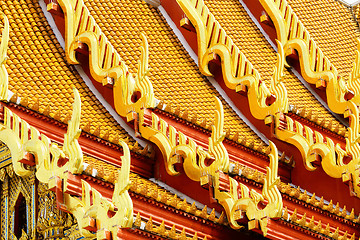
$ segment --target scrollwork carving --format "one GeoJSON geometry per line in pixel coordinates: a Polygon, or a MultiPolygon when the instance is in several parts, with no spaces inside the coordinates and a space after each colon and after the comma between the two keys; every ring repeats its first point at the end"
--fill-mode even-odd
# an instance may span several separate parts
{"type": "Polygon", "coordinates": [[[78,173],[82,171],[82,152],[77,140],[80,134],[79,124],[80,120],[80,111],[81,107],[80,98],[78,91],[74,89],[75,100],[73,105],[74,111],[72,115],[72,119],[69,122],[69,126],[64,138],[64,151],[61,150],[56,144],[51,142],[49,138],[30,125],[15,114],[11,112],[8,108],[4,107],[4,123],[0,127],[0,141],[7,145],[10,150],[14,170],[17,175],[24,177],[31,175],[32,171],[25,166],[24,162],[26,154],[31,154],[35,157],[36,173],[36,177],[40,182],[47,183],[52,176],[58,176],[63,177],[64,172],[68,170],[74,173],[78,173]],[[68,161],[60,167],[59,161],[67,156],[70,157],[68,161]]]}
{"type": "Polygon", "coordinates": [[[317,170],[313,164],[317,155],[321,157],[321,164],[324,171],[330,176],[334,178],[343,178],[344,181],[352,181],[350,185],[354,194],[360,197],[359,176],[357,172],[360,166],[360,148],[359,141],[360,137],[359,132],[359,109],[351,100],[348,104],[349,108],[346,110],[345,115],[350,118],[350,125],[347,136],[345,150],[339,144],[335,144],[329,137],[324,138],[321,133],[314,131],[310,128],[286,116],[286,129],[282,129],[280,121],[279,115],[276,116],[275,134],[279,139],[294,145],[300,150],[306,168],[311,171],[317,170]],[[348,163],[344,163],[345,157],[351,159],[348,163]]]}
{"type": "Polygon", "coordinates": [[[277,174],[278,168],[278,154],[277,149],[274,143],[270,142],[270,146],[271,150],[269,155],[270,159],[270,165],[267,169],[266,180],[265,178],[262,194],[257,193],[255,190],[249,190],[247,186],[241,183],[238,184],[236,180],[230,177],[229,178],[229,187],[230,191],[221,191],[219,185],[219,171],[215,177],[215,182],[214,189],[215,197],[227,212],[228,220],[232,228],[238,229],[243,227],[236,221],[243,219],[243,212],[247,216],[249,228],[252,229],[259,222],[261,230],[265,236],[267,233],[267,217],[276,219],[281,217],[283,208],[282,197],[278,188],[277,185],[280,180],[277,174]],[[265,200],[268,202],[265,208],[261,209],[258,208],[258,204],[265,200]]]}
{"type": "Polygon", "coordinates": [[[229,158],[226,150],[222,143],[225,136],[223,131],[224,117],[223,108],[221,102],[218,98],[216,98],[215,124],[212,128],[212,134],[209,140],[209,149],[206,151],[195,143],[193,139],[191,139],[171,126],[168,126],[167,122],[159,118],[156,114],[152,113],[151,127],[144,124],[144,112],[140,116],[139,131],[143,137],[155,143],[159,147],[163,154],[167,172],[171,175],[176,175],[178,174],[173,165],[180,162],[180,158],[183,158],[184,169],[188,177],[195,181],[199,181],[201,176],[208,172],[214,174],[216,170],[227,172],[229,167],[229,158]],[[215,159],[210,166],[206,167],[204,162],[205,158],[211,158],[211,157],[215,159]],[[199,164],[197,163],[196,158],[197,153],[199,156],[199,164]]]}
{"type": "Polygon", "coordinates": [[[260,0],[260,2],[273,21],[277,32],[277,38],[282,44],[285,55],[287,55],[291,53],[293,49],[297,51],[301,68],[302,75],[306,81],[312,84],[317,84],[322,80],[326,81],[326,86],[327,102],[331,110],[342,115],[348,107],[347,103],[350,98],[356,105],[360,105],[360,86],[358,78],[359,66],[359,50],[356,51],[356,60],[354,66],[353,71],[349,77],[349,82],[340,77],[335,67],[323,53],[300,20],[298,18],[286,0],[275,1],[273,0],[260,0]]]}
{"type": "MultiPolygon", "coordinates": [[[[273,77],[274,82],[269,90],[264,81],[262,81],[258,72],[234,43],[217,21],[202,0],[195,1],[187,0],[176,0],[195,28],[197,34],[199,65],[200,71],[206,76],[212,76],[208,66],[210,61],[213,60],[215,55],[220,56],[223,77],[225,83],[228,88],[238,91],[245,85],[247,89],[247,94],[252,115],[258,119],[264,119],[269,115],[274,115],[277,111],[287,112],[288,104],[286,89],[280,81],[282,77],[285,60],[283,52],[279,52],[277,65],[273,77]],[[272,94],[276,94],[276,101],[269,103],[266,99],[273,98],[272,94]]],[[[282,42],[278,42],[279,48],[282,42]]]]}
{"type": "Polygon", "coordinates": [[[89,65],[91,76],[97,81],[104,84],[113,84],[114,105],[117,112],[124,117],[131,112],[135,112],[139,113],[141,109],[155,107],[155,99],[152,85],[147,77],[148,67],[148,44],[145,35],[141,34],[142,41],[141,54],[139,64],[138,74],[134,77],[130,72],[126,64],[122,61],[120,56],[104,35],[82,0],[59,0],[58,2],[64,11],[65,17],[65,48],[67,60],[71,64],[79,64],[76,58],[76,50],[81,43],[87,45],[89,49],[89,65]]]}
{"type": "Polygon", "coordinates": [[[139,131],[143,137],[155,143],[160,149],[163,155],[165,162],[166,169],[170,175],[175,175],[179,174],[174,167],[174,163],[182,163],[184,171],[189,178],[213,189],[214,193],[214,197],[224,208],[228,218],[231,227],[237,229],[243,227],[237,222],[240,211],[246,212],[250,227],[259,222],[264,235],[266,235],[267,227],[267,217],[273,218],[277,218],[281,217],[282,211],[282,198],[277,186],[279,179],[277,175],[278,163],[278,155],[276,147],[272,142],[270,145],[271,149],[270,158],[270,167],[267,168],[267,175],[262,194],[250,190],[243,184],[238,184],[236,180],[228,176],[229,182],[228,189],[224,190],[220,183],[220,177],[229,171],[229,157],[226,149],[222,142],[225,136],[223,131],[224,117],[223,108],[220,100],[216,98],[215,124],[212,127],[212,133],[209,139],[209,146],[207,151],[201,147],[197,145],[193,139],[189,138],[168,124],[152,112],[151,122],[145,121],[144,112],[140,117],[139,131]],[[269,202],[264,209],[258,209],[257,204],[265,199],[269,202]],[[204,163],[211,158],[214,161],[208,166],[204,163]]]}
{"type": "Polygon", "coordinates": [[[121,170],[119,171],[113,194],[112,201],[110,201],[105,198],[96,190],[89,185],[86,181],[82,180],[82,195],[81,199],[65,193],[65,205],[67,206],[67,210],[73,214],[77,220],[81,235],[87,237],[95,237],[98,239],[117,239],[119,228],[128,228],[132,226],[133,222],[133,206],[132,201],[128,192],[130,185],[129,175],[130,171],[130,151],[126,143],[120,141],[120,143],[123,148],[124,154],[121,158],[122,162],[121,170]],[[109,212],[114,213],[109,215],[109,212]],[[112,237],[109,238],[110,233],[112,237]]]}

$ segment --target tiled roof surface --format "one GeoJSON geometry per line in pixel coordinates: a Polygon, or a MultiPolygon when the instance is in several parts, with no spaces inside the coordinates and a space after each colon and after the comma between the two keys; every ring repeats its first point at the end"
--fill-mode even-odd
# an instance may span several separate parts
{"type": "Polygon", "coordinates": [[[346,79],[347,79],[351,71],[355,57],[355,51],[357,46],[357,42],[356,40],[359,36],[358,28],[350,10],[338,1],[334,0],[288,0],[290,5],[299,18],[323,52],[337,69],[340,75],[346,79]]]}
{"type": "MultiPolygon", "coordinates": [[[[211,0],[205,0],[204,2],[228,35],[245,55],[247,58],[261,74],[261,78],[270,86],[270,81],[276,61],[276,53],[252,20],[238,0],[225,0],[221,1],[211,0]]],[[[317,100],[292,72],[285,69],[283,81],[288,92],[289,104],[295,105],[300,108],[312,109],[313,113],[317,113],[320,117],[324,117],[328,121],[338,122],[317,100]]],[[[340,129],[345,128],[340,123],[340,129]]]]}
{"type": "Polygon", "coordinates": [[[82,112],[81,127],[90,122],[92,122],[91,131],[94,131],[100,124],[102,134],[109,130],[109,138],[110,140],[117,136],[123,139],[129,137],[130,146],[135,142],[114,119],[100,103],[89,89],[73,67],[68,65],[65,59],[65,54],[50,27],[45,17],[37,0],[15,0],[13,1],[0,1],[0,10],[4,12],[9,19],[10,27],[10,37],[8,53],[7,68],[9,75],[9,90],[16,93],[22,98],[28,97],[29,101],[28,107],[32,108],[35,104],[35,98],[39,98],[40,112],[43,112],[49,105],[51,110],[50,115],[52,118],[58,110],[62,115],[61,119],[63,122],[67,114],[71,113],[73,94],[72,88],[75,87],[79,90],[82,102],[82,112]]]}
{"type": "MultiPolygon", "coordinates": [[[[205,118],[211,121],[214,119],[214,96],[219,96],[219,94],[206,78],[202,76],[198,68],[183,47],[172,31],[159,11],[141,0],[104,1],[96,0],[86,0],[85,4],[94,18],[113,46],[117,49],[125,63],[130,67],[131,71],[135,73],[137,68],[137,63],[140,53],[139,49],[141,41],[140,36],[140,32],[144,32],[148,38],[150,54],[149,55],[150,79],[153,84],[156,98],[164,101],[165,104],[170,104],[175,107],[180,107],[181,111],[188,110],[190,115],[196,113],[198,118],[205,118]]],[[[222,98],[225,115],[225,129],[229,129],[233,135],[238,131],[240,137],[246,136],[248,140],[254,141],[256,146],[261,142],[260,138],[245,124],[222,98]]]]}
{"type": "MultiPolygon", "coordinates": [[[[194,204],[194,209],[191,208],[193,202],[191,203],[185,199],[182,199],[176,195],[165,189],[157,184],[134,173],[130,172],[130,178],[131,184],[130,191],[131,191],[155,200],[169,206],[172,206],[187,212],[200,216],[201,209],[196,210],[197,208],[194,204]]],[[[97,159],[84,155],[84,162],[88,164],[88,166],[85,170],[84,173],[88,175],[93,175],[95,169],[97,173],[96,177],[103,179],[106,181],[114,184],[118,176],[118,170],[121,169],[112,165],[102,162],[97,159]]],[[[204,214],[206,215],[201,215],[202,218],[209,218],[209,214],[204,214]]],[[[216,219],[212,219],[213,222],[216,219]]]]}

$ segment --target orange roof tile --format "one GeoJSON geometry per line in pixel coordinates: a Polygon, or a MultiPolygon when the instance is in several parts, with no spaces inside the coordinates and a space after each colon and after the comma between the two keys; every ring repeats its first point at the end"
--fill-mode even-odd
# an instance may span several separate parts
{"type": "Polygon", "coordinates": [[[87,123],[92,122],[91,131],[96,129],[100,125],[103,133],[109,131],[110,135],[109,139],[113,139],[117,136],[123,139],[128,137],[131,145],[135,142],[115,120],[96,98],[79,75],[73,66],[70,66],[65,59],[65,54],[47,21],[38,2],[29,0],[23,1],[13,0],[15,1],[0,1],[0,10],[6,14],[9,20],[10,26],[10,38],[8,51],[7,70],[9,74],[9,90],[15,92],[22,98],[29,97],[29,102],[28,107],[32,108],[35,104],[36,98],[40,100],[40,112],[43,112],[49,105],[51,110],[50,115],[52,118],[58,110],[62,114],[61,121],[64,121],[66,116],[71,112],[71,106],[73,97],[72,88],[75,87],[79,90],[82,101],[82,114],[81,125],[82,129],[87,123]]]}
{"type": "Polygon", "coordinates": [[[333,65],[337,68],[339,75],[347,79],[351,71],[355,58],[355,51],[357,47],[357,43],[356,39],[360,36],[358,26],[349,9],[337,0],[309,0],[305,1],[301,0],[288,0],[289,3],[301,22],[302,22],[323,52],[329,59],[333,65]]]}
{"type": "MultiPolygon", "coordinates": [[[[139,34],[141,32],[145,32],[149,42],[149,67],[151,68],[149,77],[153,84],[156,98],[181,109],[183,111],[188,110],[190,115],[196,113],[199,118],[205,118],[211,121],[214,119],[214,96],[219,97],[219,94],[206,78],[202,76],[198,68],[174,34],[164,18],[158,10],[140,0],[130,0],[106,2],[95,0],[97,1],[85,1],[85,4],[96,21],[113,46],[117,49],[121,56],[132,72],[136,72],[136,67],[141,40],[139,34]]],[[[225,129],[229,129],[232,134],[239,132],[240,137],[246,136],[248,140],[255,142],[255,146],[259,145],[262,141],[237,115],[226,102],[222,99],[225,115],[225,129]]]]}
{"type": "MultiPolygon", "coordinates": [[[[216,19],[224,29],[228,35],[245,55],[247,58],[261,74],[261,78],[270,86],[270,81],[276,61],[276,53],[247,13],[238,0],[226,0],[222,1],[210,0],[203,0],[216,19]]],[[[329,111],[325,109],[292,72],[285,69],[285,75],[283,81],[288,92],[289,104],[295,105],[300,108],[312,109],[313,113],[317,113],[320,117],[324,117],[328,122],[331,121],[339,123],[341,131],[345,130],[344,126],[337,120],[334,117],[329,111]]]]}

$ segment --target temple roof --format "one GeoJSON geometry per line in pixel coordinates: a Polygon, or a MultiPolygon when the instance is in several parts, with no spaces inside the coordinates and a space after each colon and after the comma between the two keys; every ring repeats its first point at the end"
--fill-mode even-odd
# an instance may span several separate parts
{"type": "MultiPolygon", "coordinates": [[[[339,202],[335,206],[331,200],[324,205],[324,198],[314,193],[310,194],[299,186],[291,185],[299,178],[307,175],[294,171],[294,161],[286,159],[285,152],[280,159],[275,145],[266,149],[261,131],[267,131],[269,138],[277,142],[281,151],[288,151],[300,160],[300,154],[292,151],[300,147],[276,137],[277,129],[292,131],[294,137],[330,148],[334,138],[339,149],[350,141],[338,135],[339,130],[344,134],[346,127],[313,94],[312,90],[289,68],[285,69],[284,83],[287,93],[289,104],[308,111],[313,111],[331,125],[339,126],[336,130],[321,128],[319,123],[312,123],[280,107],[266,116],[265,123],[254,117],[248,122],[237,109],[232,109],[234,98],[226,96],[204,75],[178,38],[160,10],[140,0],[103,1],[99,0],[83,0],[91,15],[104,34],[92,42],[96,45],[106,37],[132,73],[136,75],[142,40],[139,33],[145,33],[149,44],[149,80],[153,86],[156,99],[163,102],[154,108],[141,105],[141,113],[131,109],[121,116],[128,120],[130,127],[120,124],[112,114],[117,114],[112,110],[107,110],[108,103],[98,99],[98,95],[92,91],[83,78],[85,74],[69,63],[64,51],[54,33],[37,0],[0,1],[0,9],[8,17],[10,24],[10,37],[6,67],[9,74],[9,90],[15,93],[11,101],[64,123],[68,121],[72,110],[73,88],[77,88],[81,96],[81,129],[117,144],[119,139],[126,139],[130,147],[136,146],[134,135],[146,139],[158,147],[160,151],[152,151],[158,157],[154,162],[146,151],[136,155],[125,154],[125,144],[121,152],[120,147],[100,139],[84,140],[79,144],[84,152],[80,159],[85,161],[80,171],[72,174],[96,181],[109,189],[113,188],[119,170],[126,164],[144,172],[131,170],[128,186],[132,193],[162,204],[181,210],[184,217],[196,216],[217,224],[224,225],[224,215],[215,217],[215,209],[211,214],[178,196],[149,178],[158,178],[168,184],[173,184],[167,177],[172,174],[162,168],[189,161],[177,150],[178,145],[193,154],[192,165],[203,164],[202,168],[210,171],[189,178],[201,182],[201,192],[210,189],[213,179],[222,177],[222,190],[216,185],[218,192],[235,194],[226,198],[239,200],[239,187],[226,191],[241,182],[241,198],[245,198],[245,189],[251,188],[260,195],[261,188],[266,190],[267,176],[272,177],[271,188],[279,188],[276,193],[287,203],[278,207],[277,225],[285,223],[294,227],[312,231],[330,237],[335,236],[338,221],[346,227],[340,235],[347,237],[343,232],[358,226],[360,217],[355,219],[354,212],[358,213],[357,205],[349,207],[348,212],[338,198],[333,198],[339,202]],[[234,143],[233,138],[224,139],[221,104],[215,104],[215,97],[219,98],[224,108],[224,131],[253,143],[246,148],[234,143]],[[228,160],[222,169],[217,165],[216,174],[210,166],[218,160],[228,160]],[[322,230],[321,219],[330,219],[332,229],[322,230]],[[203,119],[207,120],[206,130],[198,126],[203,119]],[[259,132],[250,124],[251,120],[260,126],[259,132]],[[297,215],[297,209],[304,211],[300,220],[297,215]],[[319,228],[314,225],[314,216],[318,217],[319,228]],[[166,113],[170,106],[179,111],[166,113]],[[275,114],[280,120],[280,125],[275,125],[275,114]],[[307,224],[306,213],[313,220],[307,224]],[[204,160],[214,161],[207,166],[204,160]],[[183,121],[196,118],[192,123],[183,121]],[[210,131],[213,121],[217,125],[210,131]],[[248,150],[255,149],[263,154],[248,150]]],[[[336,1],[312,1],[289,0],[292,7],[325,54],[338,70],[341,76],[346,78],[351,71],[359,35],[358,26],[348,9],[336,1]],[[331,22],[336,16],[338,23],[331,22]]],[[[238,47],[248,60],[245,65],[253,73],[259,71],[261,80],[257,87],[264,81],[269,86],[277,59],[277,52],[258,27],[239,0],[204,0],[206,5],[234,44],[228,48],[238,47]]],[[[85,56],[98,47],[85,49],[85,44],[76,38],[77,50],[82,49],[85,56]]],[[[117,82],[106,74],[100,76],[110,81],[102,88],[115,89],[117,82]]],[[[27,135],[18,126],[26,126],[25,121],[13,126],[16,135],[27,135]]],[[[320,153],[308,151],[312,162],[321,162],[320,153]]],[[[103,58],[111,59],[111,68],[117,68],[113,51],[110,57],[105,54],[103,58]]],[[[28,114],[42,123],[46,121],[33,112],[28,114]]],[[[51,13],[59,16],[65,12],[61,7],[51,13]]],[[[25,159],[17,162],[36,163],[35,158],[25,159]]],[[[344,170],[338,181],[350,178],[344,170]]],[[[335,160],[342,164],[343,158],[336,158],[335,150],[331,148],[335,160]]],[[[190,175],[185,166],[180,177],[190,175]]],[[[8,125],[14,123],[16,118],[7,117],[8,125]]],[[[89,23],[92,33],[100,30],[89,23]]],[[[179,180],[177,184],[184,185],[179,192],[188,186],[179,180]]],[[[58,143],[62,138],[51,133],[58,143]]],[[[58,135],[65,127],[54,130],[58,135]]],[[[8,158],[8,153],[3,151],[3,159],[8,158]]],[[[314,175],[321,184],[321,175],[314,175]]],[[[211,194],[210,202],[218,200],[211,194]]],[[[354,114],[355,104],[348,114],[354,114]]],[[[338,150],[337,155],[348,155],[338,150]]],[[[80,61],[86,71],[87,65],[80,61]]],[[[73,134],[79,136],[76,128],[73,134]]],[[[95,78],[90,70],[89,76],[95,78]]]]}
{"type": "MultiPolygon", "coordinates": [[[[248,59],[261,74],[261,79],[264,80],[270,87],[270,81],[274,70],[273,69],[277,61],[276,52],[265,37],[261,31],[256,25],[246,11],[240,2],[236,0],[219,1],[213,0],[205,0],[204,2],[216,19],[235,43],[248,59]]],[[[340,125],[340,129],[344,130],[345,128],[314,96],[303,84],[295,74],[291,70],[286,68],[284,72],[285,75],[282,81],[285,85],[288,94],[289,104],[293,105],[301,109],[311,110],[323,118],[328,122],[332,121],[340,125]]],[[[347,55],[351,56],[351,63],[352,65],[356,44],[353,45],[354,49],[348,49],[347,55]]],[[[317,21],[307,20],[314,25],[319,26],[317,21]]],[[[327,31],[323,31],[323,34],[329,36],[327,31]]],[[[328,15],[329,19],[332,15],[328,15]]],[[[349,71],[352,69],[349,66],[349,71]]],[[[303,3],[305,1],[298,1],[303,3]]]]}
{"type": "Polygon", "coordinates": [[[65,54],[46,19],[38,1],[27,0],[26,4],[21,1],[2,1],[0,5],[1,10],[5,13],[9,20],[10,26],[10,38],[8,52],[7,69],[9,76],[9,90],[17,94],[22,99],[19,103],[65,123],[67,115],[71,113],[72,93],[75,86],[80,92],[82,103],[82,110],[81,129],[90,123],[90,132],[94,131],[100,126],[102,135],[109,131],[109,139],[113,139],[117,136],[122,139],[128,138],[131,146],[135,141],[131,137],[116,121],[99,101],[82,79],[74,67],[68,64],[65,59],[65,54]]]}
{"type": "Polygon", "coordinates": [[[180,112],[188,111],[190,116],[196,114],[198,119],[207,119],[207,121],[212,122],[214,118],[214,111],[215,107],[214,100],[215,96],[221,98],[224,107],[225,119],[225,124],[224,128],[230,130],[231,134],[239,133],[239,137],[247,137],[248,140],[254,142],[255,146],[259,145],[262,141],[231,108],[210,83],[200,72],[196,65],[175,35],[160,12],[160,11],[140,0],[128,0],[119,2],[85,1],[85,4],[88,8],[91,14],[111,43],[119,53],[132,72],[137,72],[137,61],[140,54],[139,48],[141,43],[140,34],[142,32],[146,33],[149,43],[149,61],[150,73],[149,77],[153,85],[156,98],[175,108],[180,108],[180,112]]]}
{"type": "Polygon", "coordinates": [[[339,75],[347,79],[352,69],[355,58],[355,54],[354,53],[358,44],[357,39],[360,35],[358,24],[355,20],[352,12],[346,7],[338,1],[334,0],[312,0],[308,1],[296,0],[287,0],[296,14],[324,53],[338,70],[339,75]]]}

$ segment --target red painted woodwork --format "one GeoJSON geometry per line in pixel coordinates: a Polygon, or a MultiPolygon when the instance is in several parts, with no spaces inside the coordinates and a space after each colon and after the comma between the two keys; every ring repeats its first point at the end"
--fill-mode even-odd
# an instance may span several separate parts
{"type": "MultiPolygon", "coordinates": [[[[235,231],[223,225],[219,225],[212,222],[192,215],[172,207],[166,205],[133,192],[130,192],[134,207],[134,214],[140,213],[141,217],[144,219],[149,219],[151,215],[153,223],[159,224],[164,220],[166,228],[170,228],[175,224],[176,228],[179,230],[185,229],[186,233],[193,234],[197,231],[198,237],[203,237],[207,236],[208,240],[239,239],[254,239],[253,236],[257,236],[256,239],[263,239],[262,236],[254,233],[250,234],[252,237],[242,232],[235,231]]],[[[70,173],[67,176],[67,180],[66,185],[69,190],[66,193],[77,196],[81,196],[81,181],[82,179],[86,181],[106,198],[111,200],[113,189],[113,185],[108,183],[103,184],[101,180],[89,176],[81,175],[74,175],[70,173]]],[[[61,201],[61,199],[57,199],[57,201],[61,201]]]]}
{"type": "MultiPolygon", "coordinates": [[[[261,121],[253,118],[248,107],[247,97],[236,93],[225,86],[216,60],[210,67],[218,82],[235,104],[252,123],[257,128],[276,144],[280,150],[286,151],[287,155],[293,155],[297,166],[293,170],[284,164],[280,164],[279,174],[284,182],[292,182],[311,192],[316,192],[318,196],[323,196],[327,199],[340,202],[341,208],[345,203],[348,209],[354,207],[359,213],[360,203],[359,198],[349,198],[349,193],[346,185],[339,180],[328,177],[320,168],[313,173],[306,170],[303,166],[302,159],[299,152],[295,147],[278,140],[272,136],[272,129],[261,121]]],[[[152,216],[153,221],[160,223],[163,219],[168,227],[174,224],[185,228],[187,232],[200,231],[210,239],[262,239],[261,235],[254,235],[250,232],[238,232],[224,226],[220,226],[147,198],[130,192],[134,205],[135,213],[140,212],[142,216],[152,216]]],[[[169,185],[187,195],[221,212],[221,207],[210,199],[209,191],[200,187],[200,183],[189,180],[183,172],[182,167],[178,165],[179,176],[170,176],[166,173],[161,153],[156,149],[158,158],[153,172],[152,167],[153,161],[143,159],[132,153],[132,170],[148,178],[154,176],[169,185]]],[[[315,216],[315,220],[320,220],[324,223],[329,223],[333,226],[340,226],[340,235],[346,231],[353,232],[357,230],[356,225],[335,215],[309,205],[295,198],[283,195],[284,201],[290,212],[297,208],[299,212],[315,216]]],[[[272,239],[316,239],[324,237],[282,220],[269,220],[268,237],[272,239]]],[[[227,140],[223,140],[232,161],[236,161],[263,172],[269,163],[267,157],[227,140]]],[[[118,156],[120,152],[109,146],[103,146],[102,140],[82,134],[80,142],[84,152],[117,166],[121,166],[118,156]]],[[[188,136],[192,138],[201,146],[206,148],[210,132],[196,127],[190,123],[171,116],[159,110],[153,110],[162,118],[188,136]]],[[[184,18],[184,14],[175,0],[162,1],[162,6],[170,16],[193,50],[197,54],[197,42],[196,33],[180,27],[180,20],[184,18]]],[[[93,187],[101,192],[104,197],[111,198],[112,190],[112,185],[88,176],[74,176],[68,176],[68,192],[79,196],[81,192],[80,182],[82,178],[90,182],[93,187]]],[[[65,127],[59,123],[50,123],[33,116],[28,116],[29,111],[21,114],[31,124],[35,124],[43,132],[52,136],[57,142],[62,143],[62,137],[65,132],[65,127]]],[[[113,106],[112,89],[108,87],[104,87],[92,79],[89,70],[86,49],[79,49],[77,57],[82,67],[97,89],[104,97],[109,104],[113,106]]],[[[119,234],[124,239],[146,239],[151,238],[162,239],[161,237],[136,229],[122,229],[119,234]]],[[[244,0],[258,20],[264,10],[258,1],[244,0]]],[[[56,12],[53,16],[60,31],[64,37],[64,19],[62,13],[56,12]]],[[[276,30],[270,25],[261,24],[273,42],[276,37],[276,30]]],[[[239,177],[235,178],[260,192],[262,186],[246,179],[239,177]]],[[[334,140],[344,145],[344,139],[322,129],[320,131],[334,140]]],[[[318,131],[319,127],[303,119],[296,119],[318,131]]],[[[191,25],[187,24],[187,28],[191,30],[191,25]]],[[[323,91],[315,90],[323,95],[323,91]]],[[[289,114],[289,116],[296,118],[297,116],[289,114]]],[[[296,60],[293,65],[296,67],[296,60]]],[[[18,108],[14,104],[14,109],[18,108]]]]}
{"type": "MultiPolygon", "coordinates": [[[[67,129],[66,125],[53,119],[51,119],[28,109],[12,103],[7,104],[1,103],[2,106],[8,107],[11,111],[37,129],[42,133],[48,137],[54,142],[62,145],[64,135],[67,129]]],[[[123,155],[121,146],[108,142],[90,134],[82,132],[79,141],[81,147],[84,154],[101,160],[117,167],[121,167],[121,163],[120,156],[123,155]]],[[[131,152],[132,159],[131,160],[131,170],[136,173],[147,178],[153,176],[153,167],[154,161],[141,155],[131,152]]],[[[1,113],[0,117],[0,121],[3,121],[3,109],[0,108],[1,113]]]]}
{"type": "MultiPolygon", "coordinates": [[[[214,63],[209,66],[210,71],[214,74],[215,79],[237,107],[253,125],[269,139],[275,143],[279,150],[285,152],[286,155],[294,157],[296,166],[291,172],[291,182],[311,192],[315,192],[319,196],[324,196],[324,198],[335,202],[339,202],[341,206],[345,205],[349,208],[354,208],[358,213],[360,210],[360,199],[355,197],[350,197],[349,188],[339,179],[335,179],[328,176],[320,167],[314,172],[310,172],[304,168],[302,158],[298,149],[291,145],[277,139],[272,135],[272,131],[269,127],[265,125],[263,120],[254,119],[250,111],[247,97],[235,92],[235,91],[226,87],[222,76],[222,72],[219,64],[214,63]]],[[[162,1],[162,5],[185,38],[187,42],[197,55],[197,38],[196,33],[192,32],[180,27],[180,22],[184,15],[183,12],[175,0],[162,1]]],[[[343,147],[345,144],[344,138],[315,125],[306,120],[300,121],[314,130],[322,132],[325,136],[329,136],[334,142],[339,142],[343,147]]],[[[263,9],[261,5],[258,1],[247,0],[246,3],[255,17],[260,21],[260,17],[263,13],[263,9]]],[[[275,29],[265,24],[261,24],[275,43],[276,33],[275,29]]],[[[268,165],[260,164],[263,168],[268,165]]],[[[280,168],[279,175],[282,176],[280,168]]],[[[248,162],[251,164],[251,160],[248,162]]]]}

